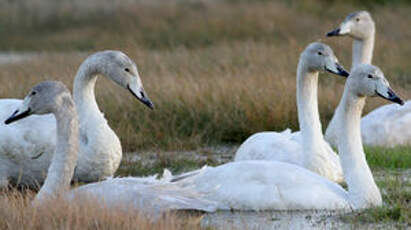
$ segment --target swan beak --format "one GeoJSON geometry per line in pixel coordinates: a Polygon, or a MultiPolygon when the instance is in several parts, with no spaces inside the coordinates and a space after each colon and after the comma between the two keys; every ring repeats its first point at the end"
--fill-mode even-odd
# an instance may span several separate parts
{"type": "Polygon", "coordinates": [[[30,108],[29,108],[23,112],[19,113],[19,110],[17,110],[4,122],[6,125],[16,121],[24,118],[30,115],[30,108]]]}
{"type": "Polygon", "coordinates": [[[348,77],[349,76],[349,72],[344,69],[338,62],[334,62],[336,63],[330,67],[326,66],[326,71],[330,72],[331,73],[345,77],[348,77]]]}
{"type": "Polygon", "coordinates": [[[142,88],[141,88],[138,90],[133,90],[128,84],[127,88],[130,92],[133,95],[141,102],[150,108],[150,109],[154,109],[154,105],[147,95],[144,89],[142,88]],[[135,92],[136,91],[138,92],[135,92]]]}
{"type": "Polygon", "coordinates": [[[348,21],[349,22],[344,22],[336,29],[327,33],[326,36],[328,37],[337,36],[341,36],[349,34],[351,31],[352,22],[348,21]]]}
{"type": "Polygon", "coordinates": [[[377,95],[390,101],[401,105],[404,105],[404,101],[398,96],[397,97],[396,93],[390,88],[389,87],[386,93],[380,93],[377,91],[376,90],[377,95]]]}
{"type": "Polygon", "coordinates": [[[336,29],[327,33],[326,36],[329,37],[336,36],[340,36],[341,34],[340,33],[341,29],[339,28],[336,29]]]}

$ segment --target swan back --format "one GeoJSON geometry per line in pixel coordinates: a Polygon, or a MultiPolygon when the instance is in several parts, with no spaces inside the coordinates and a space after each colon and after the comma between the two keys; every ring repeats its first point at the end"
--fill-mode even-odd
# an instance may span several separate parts
{"type": "Polygon", "coordinates": [[[304,70],[310,72],[327,71],[339,75],[348,76],[349,72],[345,71],[343,67],[339,65],[338,60],[335,55],[332,49],[327,45],[319,42],[315,42],[308,45],[305,50],[301,54],[299,67],[303,66],[306,69],[304,70]]]}
{"type": "Polygon", "coordinates": [[[369,38],[374,35],[375,31],[375,24],[369,12],[365,11],[358,11],[348,15],[338,28],[328,33],[327,36],[334,36],[347,35],[359,40],[364,40],[369,38]]]}

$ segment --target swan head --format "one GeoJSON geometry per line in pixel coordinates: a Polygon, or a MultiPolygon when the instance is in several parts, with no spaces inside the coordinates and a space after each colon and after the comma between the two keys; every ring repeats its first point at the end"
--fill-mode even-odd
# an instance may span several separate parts
{"type": "Polygon", "coordinates": [[[32,88],[19,107],[5,122],[5,124],[9,124],[13,122],[24,118],[33,114],[42,114],[55,113],[57,110],[62,108],[67,109],[68,105],[74,108],[74,103],[71,97],[70,92],[64,84],[58,81],[46,81],[38,84],[32,88]]]}
{"type": "Polygon", "coordinates": [[[150,108],[154,110],[154,105],[150,99],[145,91],[136,65],[127,55],[120,51],[109,50],[105,51],[99,52],[89,57],[93,60],[93,56],[97,56],[101,58],[99,61],[101,64],[101,73],[109,78],[122,87],[126,89],[135,97],[144,104],[150,108]]]}
{"type": "Polygon", "coordinates": [[[339,63],[333,51],[329,46],[319,42],[315,42],[308,45],[307,47],[302,53],[300,57],[300,61],[303,61],[305,66],[310,71],[326,71],[338,75],[348,77],[350,73],[346,71],[339,63]]]}
{"type": "Polygon", "coordinates": [[[368,96],[369,97],[373,97],[378,96],[398,104],[403,105],[404,101],[392,90],[382,71],[378,67],[368,64],[361,64],[353,70],[350,76],[347,81],[348,86],[351,92],[360,97],[368,96]]]}
{"type": "Polygon", "coordinates": [[[369,12],[365,11],[358,11],[348,15],[338,28],[326,34],[327,37],[334,36],[340,36],[347,35],[359,40],[364,40],[368,38],[374,34],[375,30],[375,24],[369,12]]]}

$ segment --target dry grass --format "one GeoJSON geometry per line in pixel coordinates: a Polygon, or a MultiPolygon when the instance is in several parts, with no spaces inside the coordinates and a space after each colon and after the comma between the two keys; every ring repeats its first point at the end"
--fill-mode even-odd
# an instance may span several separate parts
{"type": "Polygon", "coordinates": [[[70,205],[62,200],[54,200],[47,205],[40,208],[34,208],[30,202],[34,194],[30,193],[26,194],[10,190],[7,194],[0,197],[0,229],[19,229],[23,230],[44,229],[92,229],[96,230],[111,229],[147,229],[160,230],[165,229],[172,230],[177,229],[181,230],[201,229],[200,224],[201,216],[195,215],[172,213],[168,213],[155,219],[144,216],[137,213],[118,209],[109,209],[101,208],[101,205],[96,205],[91,202],[84,203],[80,206],[70,205]]]}
{"type": "MultiPolygon", "coordinates": [[[[332,46],[343,64],[348,68],[351,62],[351,42],[350,38],[326,39],[323,34],[335,27],[348,13],[370,5],[367,0],[365,5],[355,5],[341,1],[331,4],[327,1],[262,1],[250,2],[238,0],[226,1],[169,1],[159,4],[155,1],[124,1],[120,4],[109,1],[103,4],[74,0],[70,1],[22,1],[2,2],[4,7],[0,7],[0,24],[4,24],[0,32],[0,47],[11,50],[97,50],[109,48],[120,49],[129,54],[137,63],[147,91],[158,108],[152,112],[147,110],[124,91],[103,80],[99,80],[97,92],[99,104],[112,126],[119,135],[126,152],[144,148],[181,149],[219,143],[239,143],[253,133],[262,130],[279,130],[289,127],[297,129],[295,98],[295,71],[299,54],[309,42],[321,39],[332,46]]],[[[370,9],[377,23],[377,40],[374,63],[382,68],[395,89],[406,99],[410,97],[411,49],[408,44],[410,39],[411,6],[406,4],[385,5],[373,5],[370,9]]],[[[46,54],[44,58],[39,58],[23,65],[0,66],[0,97],[22,97],[33,84],[45,79],[60,79],[71,87],[74,74],[85,55],[54,55],[46,54]]],[[[343,89],[343,79],[325,74],[321,78],[320,95],[320,111],[324,124],[330,119],[343,89]]],[[[385,103],[382,99],[370,99],[366,111],[385,103]]]]}

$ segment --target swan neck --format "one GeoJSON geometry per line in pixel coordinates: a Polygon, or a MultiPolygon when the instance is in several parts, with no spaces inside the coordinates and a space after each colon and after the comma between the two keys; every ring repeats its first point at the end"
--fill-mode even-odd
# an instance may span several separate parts
{"type": "Polygon", "coordinates": [[[318,86],[318,71],[309,70],[306,66],[303,58],[300,58],[297,73],[297,99],[298,117],[301,133],[302,133],[304,150],[308,154],[304,154],[306,167],[310,169],[310,165],[313,166],[313,170],[315,171],[315,165],[319,165],[312,161],[319,158],[315,154],[321,154],[321,145],[323,138],[318,108],[318,100],[317,96],[318,86]]]}
{"type": "Polygon", "coordinates": [[[354,39],[353,46],[353,51],[352,64],[351,71],[356,67],[361,64],[371,64],[374,46],[374,31],[370,36],[365,39],[360,40],[358,39],[354,39]]]}
{"type": "Polygon", "coordinates": [[[78,123],[76,111],[74,104],[71,98],[66,100],[61,108],[54,112],[56,118],[57,130],[57,138],[56,149],[52,159],[51,164],[48,170],[47,177],[42,187],[36,197],[34,201],[42,201],[48,198],[57,197],[69,190],[71,180],[73,176],[77,160],[79,147],[78,142],[78,123]]]}
{"type": "Polygon", "coordinates": [[[78,70],[74,82],[73,95],[74,101],[79,115],[80,123],[84,115],[85,112],[98,114],[101,114],[96,101],[94,91],[97,78],[97,75],[102,72],[99,64],[100,60],[99,58],[94,56],[90,56],[82,63],[78,70]]]}
{"type": "Polygon", "coordinates": [[[362,110],[365,104],[365,97],[360,97],[351,92],[347,82],[346,88],[339,106],[337,118],[341,119],[339,123],[340,127],[338,127],[340,138],[338,142],[338,146],[342,168],[343,168],[344,176],[348,186],[350,201],[354,209],[360,209],[378,205],[381,204],[381,196],[373,178],[373,176],[366,160],[361,137],[360,125],[362,110]]]}

